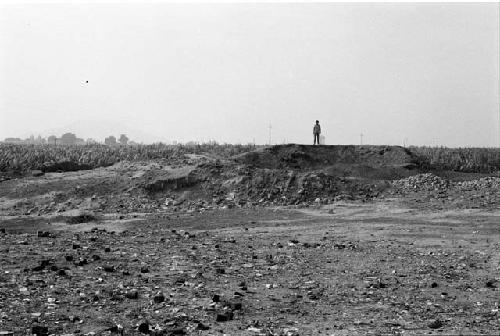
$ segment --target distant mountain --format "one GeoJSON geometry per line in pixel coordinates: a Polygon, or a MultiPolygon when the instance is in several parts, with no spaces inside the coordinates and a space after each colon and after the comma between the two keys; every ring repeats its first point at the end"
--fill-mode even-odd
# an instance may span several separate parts
{"type": "Polygon", "coordinates": [[[146,143],[162,142],[169,143],[169,140],[156,134],[154,134],[141,130],[134,129],[117,121],[105,120],[80,120],[65,126],[46,130],[41,133],[42,136],[47,137],[51,135],[55,135],[59,137],[63,134],[69,132],[76,134],[80,138],[86,139],[91,138],[100,142],[104,142],[105,137],[112,135],[119,139],[120,134],[126,134],[131,141],[146,143]]]}

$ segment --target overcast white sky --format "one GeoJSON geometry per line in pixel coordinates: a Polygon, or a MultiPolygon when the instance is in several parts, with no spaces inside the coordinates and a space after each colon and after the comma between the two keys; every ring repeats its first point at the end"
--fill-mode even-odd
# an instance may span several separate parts
{"type": "MultiPolygon", "coordinates": [[[[496,3],[351,4],[331,3],[262,4],[238,3],[213,4],[135,3],[106,5],[93,3],[60,4],[0,4],[0,138],[43,134],[70,125],[88,125],[90,121],[106,123],[117,119],[121,129],[141,131],[144,136],[140,141],[158,140],[240,142],[267,143],[270,123],[274,142],[312,143],[312,125],[319,118],[327,144],[358,144],[362,132],[364,142],[374,144],[401,144],[406,137],[407,143],[417,145],[473,146],[499,146],[499,9],[496,3]]],[[[85,138],[93,136],[86,126],[78,135],[85,138]]]]}

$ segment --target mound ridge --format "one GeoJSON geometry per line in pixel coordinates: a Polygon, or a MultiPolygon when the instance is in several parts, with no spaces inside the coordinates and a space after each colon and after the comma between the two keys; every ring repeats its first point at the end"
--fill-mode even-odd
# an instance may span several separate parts
{"type": "Polygon", "coordinates": [[[405,167],[409,168],[417,166],[420,164],[418,157],[408,149],[400,146],[365,146],[343,145],[323,145],[319,146],[307,145],[287,144],[257,149],[257,150],[237,155],[232,158],[236,162],[242,164],[251,165],[259,168],[280,169],[317,169],[328,166],[337,165],[354,164],[377,168],[384,167],[405,167]]]}

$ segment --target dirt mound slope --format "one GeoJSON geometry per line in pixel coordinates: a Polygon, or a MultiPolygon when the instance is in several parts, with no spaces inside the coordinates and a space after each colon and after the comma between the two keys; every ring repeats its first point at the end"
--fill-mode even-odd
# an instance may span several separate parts
{"type": "Polygon", "coordinates": [[[368,201],[385,197],[409,197],[416,202],[423,198],[432,200],[433,205],[466,208],[473,199],[473,207],[487,207],[499,201],[497,182],[490,177],[476,174],[471,178],[465,173],[447,174],[426,169],[419,156],[408,149],[395,146],[327,146],[281,145],[254,150],[228,159],[208,156],[203,152],[176,160],[124,161],[109,167],[76,172],[47,173],[40,176],[15,177],[7,176],[0,189],[0,216],[59,215],[69,210],[90,210],[99,213],[143,213],[186,210],[195,211],[235,207],[250,208],[257,206],[289,205],[302,206],[325,204],[346,200],[368,201]],[[459,188],[458,182],[465,182],[471,180],[459,188]]]}
{"type": "Polygon", "coordinates": [[[167,189],[172,189],[177,190],[183,188],[192,186],[196,184],[198,180],[194,172],[196,167],[192,166],[187,166],[180,168],[167,170],[155,171],[150,171],[144,174],[143,178],[147,181],[144,184],[144,188],[148,191],[159,191],[167,189]]]}
{"type": "Polygon", "coordinates": [[[320,146],[289,144],[263,148],[250,152],[238,155],[232,158],[237,162],[243,164],[252,165],[260,168],[281,169],[287,168],[296,169],[301,169],[316,168],[341,164],[361,164],[371,167],[381,167],[388,166],[409,168],[418,166],[419,162],[418,157],[409,150],[399,146],[360,146],[348,145],[320,146]]]}

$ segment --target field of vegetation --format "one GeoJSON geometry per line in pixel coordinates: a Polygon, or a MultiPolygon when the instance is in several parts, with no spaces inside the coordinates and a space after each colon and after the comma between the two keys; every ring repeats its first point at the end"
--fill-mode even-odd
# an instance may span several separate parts
{"type": "Polygon", "coordinates": [[[162,144],[127,146],[108,146],[100,144],[78,145],[32,145],[0,144],[0,171],[8,171],[12,170],[21,171],[36,169],[45,170],[46,167],[63,162],[70,162],[81,166],[86,169],[109,166],[121,161],[139,161],[161,159],[178,158],[185,154],[210,153],[224,157],[228,157],[255,149],[254,145],[238,145],[216,144],[211,143],[196,145],[168,145],[162,144]]]}
{"type": "Polygon", "coordinates": [[[421,166],[427,168],[435,170],[447,170],[474,173],[491,173],[500,170],[500,148],[458,148],[436,147],[409,147],[410,151],[417,155],[421,162],[421,166]]]}
{"type": "MultiPolygon", "coordinates": [[[[45,170],[46,167],[63,162],[70,162],[83,169],[109,166],[121,161],[138,161],[160,159],[178,158],[186,154],[193,154],[207,153],[217,155],[224,158],[254,150],[257,146],[251,145],[241,145],[205,143],[196,145],[168,145],[162,144],[127,146],[108,146],[100,144],[80,145],[32,145],[0,144],[0,171],[23,171],[37,169],[45,170]]],[[[491,173],[500,170],[500,148],[457,148],[435,147],[408,147],[417,159],[418,166],[424,170],[446,170],[473,173],[491,173]]]]}

